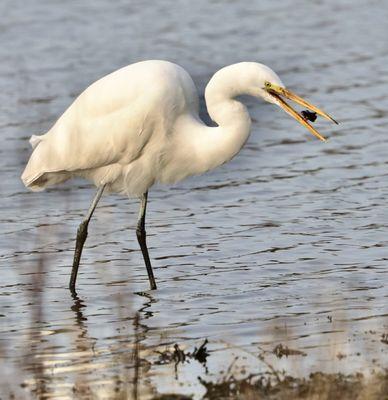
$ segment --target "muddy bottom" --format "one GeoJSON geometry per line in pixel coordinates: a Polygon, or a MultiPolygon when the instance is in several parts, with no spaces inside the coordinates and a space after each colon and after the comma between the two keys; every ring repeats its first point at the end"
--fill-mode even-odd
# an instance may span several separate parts
{"type": "MultiPolygon", "coordinates": [[[[251,376],[245,379],[235,379],[231,377],[219,382],[208,382],[201,380],[206,389],[206,393],[202,399],[220,400],[225,399],[256,400],[262,399],[271,400],[303,400],[356,400],[379,400],[387,398],[388,394],[388,373],[378,373],[374,374],[370,377],[366,378],[361,374],[354,375],[332,374],[326,374],[317,372],[304,379],[295,378],[291,376],[280,376],[277,373],[274,378],[267,375],[251,376]]],[[[172,396],[167,395],[154,398],[158,399],[189,398],[185,396],[179,398],[179,395],[172,396]]]]}
{"type": "MultiPolygon", "coordinates": [[[[239,369],[235,367],[234,363],[238,358],[227,368],[217,380],[211,380],[200,376],[196,377],[205,390],[201,400],[227,400],[231,399],[248,400],[303,400],[379,400],[388,398],[388,370],[368,372],[367,377],[361,373],[351,374],[314,372],[303,378],[295,377],[277,369],[267,362],[264,352],[256,356],[268,369],[257,373],[244,367],[239,369]]],[[[177,370],[180,363],[189,362],[194,358],[205,366],[209,355],[206,348],[207,340],[197,349],[196,347],[193,353],[182,351],[176,343],[173,351],[160,352],[160,359],[167,363],[173,362],[175,367],[176,379],[178,379],[177,370]]],[[[307,356],[302,352],[280,344],[272,350],[278,358],[293,356],[307,356]]],[[[151,400],[188,400],[194,397],[178,393],[167,393],[154,396],[151,400]]],[[[382,335],[382,342],[386,340],[386,335],[382,335]]],[[[134,398],[139,396],[134,392],[134,398]]]]}

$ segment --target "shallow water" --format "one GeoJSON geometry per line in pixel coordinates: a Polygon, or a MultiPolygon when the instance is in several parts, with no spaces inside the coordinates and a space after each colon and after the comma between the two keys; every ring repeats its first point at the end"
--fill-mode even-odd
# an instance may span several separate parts
{"type": "Polygon", "coordinates": [[[217,380],[233,362],[249,372],[268,368],[257,356],[264,353],[266,362],[299,376],[314,371],[365,372],[387,366],[387,346],[380,338],[388,330],[387,273],[387,136],[388,108],[387,3],[382,1],[248,1],[162,1],[146,6],[141,1],[36,1],[26,2],[5,0],[1,3],[0,90],[1,246],[0,334],[1,390],[5,399],[13,392],[18,399],[36,397],[108,397],[126,390],[133,395],[134,351],[143,359],[138,371],[141,399],[156,392],[205,393],[196,376],[217,380]],[[148,241],[159,289],[148,292],[148,281],[134,232],[139,202],[114,196],[104,196],[91,224],[78,281],[78,298],[72,298],[67,289],[75,231],[94,194],[92,186],[78,180],[42,193],[29,193],[18,179],[30,153],[28,136],[45,132],[81,90],[94,80],[123,65],[151,57],[178,62],[191,73],[201,92],[211,75],[222,66],[242,60],[256,60],[270,65],[290,88],[324,108],[342,123],[339,127],[319,122],[316,127],[331,140],[324,144],[315,139],[282,112],[270,106],[247,99],[254,123],[252,136],[235,160],[211,173],[168,187],[156,187],[151,191],[148,218],[148,241]],[[160,351],[176,343],[190,351],[208,337],[210,354],[206,367],[193,360],[178,366],[176,375],[173,365],[154,365],[160,351]],[[271,350],[281,343],[308,355],[277,358],[271,350]]]}

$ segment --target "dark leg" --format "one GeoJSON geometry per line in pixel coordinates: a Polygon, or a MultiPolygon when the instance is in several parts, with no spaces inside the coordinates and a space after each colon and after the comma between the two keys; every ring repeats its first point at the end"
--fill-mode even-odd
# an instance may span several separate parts
{"type": "Polygon", "coordinates": [[[79,265],[84,244],[86,240],[88,232],[88,226],[89,222],[98,203],[104,191],[105,185],[102,185],[98,190],[94,198],[86,216],[79,226],[77,233],[76,244],[73,263],[71,276],[69,285],[69,289],[75,294],[75,287],[79,265]]]}
{"type": "Polygon", "coordinates": [[[141,249],[146,266],[149,279],[151,291],[157,288],[150,260],[146,243],[145,219],[147,202],[148,192],[147,192],[141,196],[141,204],[137,226],[136,232],[138,241],[141,249]]]}

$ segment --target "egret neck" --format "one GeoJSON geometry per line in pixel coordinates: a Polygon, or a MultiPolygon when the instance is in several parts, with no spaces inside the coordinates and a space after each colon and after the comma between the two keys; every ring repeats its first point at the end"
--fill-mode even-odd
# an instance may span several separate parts
{"type": "Polygon", "coordinates": [[[223,164],[233,158],[241,149],[247,140],[251,130],[251,120],[246,106],[236,99],[237,95],[250,94],[250,87],[244,81],[241,76],[242,63],[226,67],[218,71],[209,82],[205,91],[205,97],[207,109],[210,117],[218,126],[214,127],[208,127],[204,126],[197,133],[195,138],[196,148],[196,154],[199,158],[201,169],[200,173],[204,172],[223,164]]]}

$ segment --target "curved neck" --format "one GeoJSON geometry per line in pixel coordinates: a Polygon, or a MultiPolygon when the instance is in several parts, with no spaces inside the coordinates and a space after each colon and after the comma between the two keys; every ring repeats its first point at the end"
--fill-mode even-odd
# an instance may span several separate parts
{"type": "Polygon", "coordinates": [[[217,127],[209,127],[200,119],[197,113],[185,113],[175,122],[175,130],[180,133],[175,135],[174,150],[170,159],[159,178],[160,182],[176,182],[188,176],[201,174],[219,166],[233,158],[241,149],[249,137],[251,125],[251,120],[246,107],[234,97],[244,94],[253,95],[250,91],[249,82],[244,82],[244,77],[239,63],[231,66],[223,68],[214,75],[206,87],[205,96],[208,112],[213,121],[217,123],[217,127]]]}
{"type": "Polygon", "coordinates": [[[224,68],[218,71],[209,82],[205,90],[205,98],[208,112],[211,118],[218,126],[206,129],[206,128],[199,134],[200,148],[197,148],[197,154],[200,157],[204,171],[214,168],[232,159],[241,149],[247,140],[249,136],[251,128],[251,120],[247,108],[239,101],[234,98],[240,95],[249,94],[249,86],[245,83],[243,78],[239,69],[239,64],[235,64],[224,68]]]}

